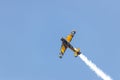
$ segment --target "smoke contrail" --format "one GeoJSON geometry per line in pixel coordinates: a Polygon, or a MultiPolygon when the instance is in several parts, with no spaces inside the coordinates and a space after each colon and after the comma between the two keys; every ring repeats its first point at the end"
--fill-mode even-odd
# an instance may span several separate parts
{"type": "Polygon", "coordinates": [[[100,77],[104,80],[112,80],[110,76],[106,74],[99,68],[93,63],[89,60],[88,60],[86,56],[82,54],[79,55],[79,56],[86,64],[87,65],[89,66],[91,70],[92,70],[100,77]]]}

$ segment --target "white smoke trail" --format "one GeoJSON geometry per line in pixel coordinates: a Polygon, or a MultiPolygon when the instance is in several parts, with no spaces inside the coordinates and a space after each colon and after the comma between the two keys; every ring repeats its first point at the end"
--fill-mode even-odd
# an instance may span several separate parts
{"type": "Polygon", "coordinates": [[[104,80],[113,80],[110,78],[111,77],[106,74],[99,68],[92,62],[89,60],[88,60],[86,56],[82,54],[79,55],[79,56],[86,64],[87,65],[91,68],[90,69],[94,71],[98,76],[104,80]]]}

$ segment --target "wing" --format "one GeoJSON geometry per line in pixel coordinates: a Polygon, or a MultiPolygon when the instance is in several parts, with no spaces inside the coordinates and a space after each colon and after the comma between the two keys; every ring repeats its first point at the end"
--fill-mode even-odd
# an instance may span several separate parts
{"type": "Polygon", "coordinates": [[[67,45],[66,47],[63,43],[60,50],[60,51],[62,54],[62,56],[65,52],[67,48],[67,45]]]}
{"type": "MultiPolygon", "coordinates": [[[[67,42],[71,42],[72,39],[74,35],[75,34],[71,33],[66,37],[67,42]]],[[[65,52],[67,48],[67,46],[66,46],[62,43],[61,49],[60,50],[62,54],[62,56],[65,52]]]]}
{"type": "Polygon", "coordinates": [[[67,41],[70,42],[71,42],[72,38],[73,38],[73,34],[69,34],[66,38],[67,41]]]}

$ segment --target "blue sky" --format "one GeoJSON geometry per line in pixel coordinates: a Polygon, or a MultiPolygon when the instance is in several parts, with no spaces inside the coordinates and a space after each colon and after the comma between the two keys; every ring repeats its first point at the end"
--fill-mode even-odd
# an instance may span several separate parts
{"type": "Polygon", "coordinates": [[[62,80],[101,80],[94,72],[90,70],[80,58],[74,58],[72,51],[68,49],[63,57],[63,59],[59,59],[58,55],[61,44],[60,37],[66,37],[74,28],[77,32],[71,43],[76,47],[80,47],[83,54],[87,56],[91,60],[106,73],[111,76],[115,80],[120,79],[120,62],[119,64],[120,58],[120,20],[120,10],[119,0],[62,0],[1,0],[0,3],[0,80],[62,80]]]}

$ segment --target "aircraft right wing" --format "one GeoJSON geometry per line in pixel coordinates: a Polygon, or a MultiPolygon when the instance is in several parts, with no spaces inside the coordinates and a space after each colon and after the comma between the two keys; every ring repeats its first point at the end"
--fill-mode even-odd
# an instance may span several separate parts
{"type": "Polygon", "coordinates": [[[66,46],[62,43],[59,55],[59,59],[60,57],[61,59],[64,54],[67,48],[67,46],[66,46]]]}
{"type": "Polygon", "coordinates": [[[62,43],[60,51],[62,54],[62,56],[65,52],[67,48],[67,46],[66,46],[62,43]]]}

